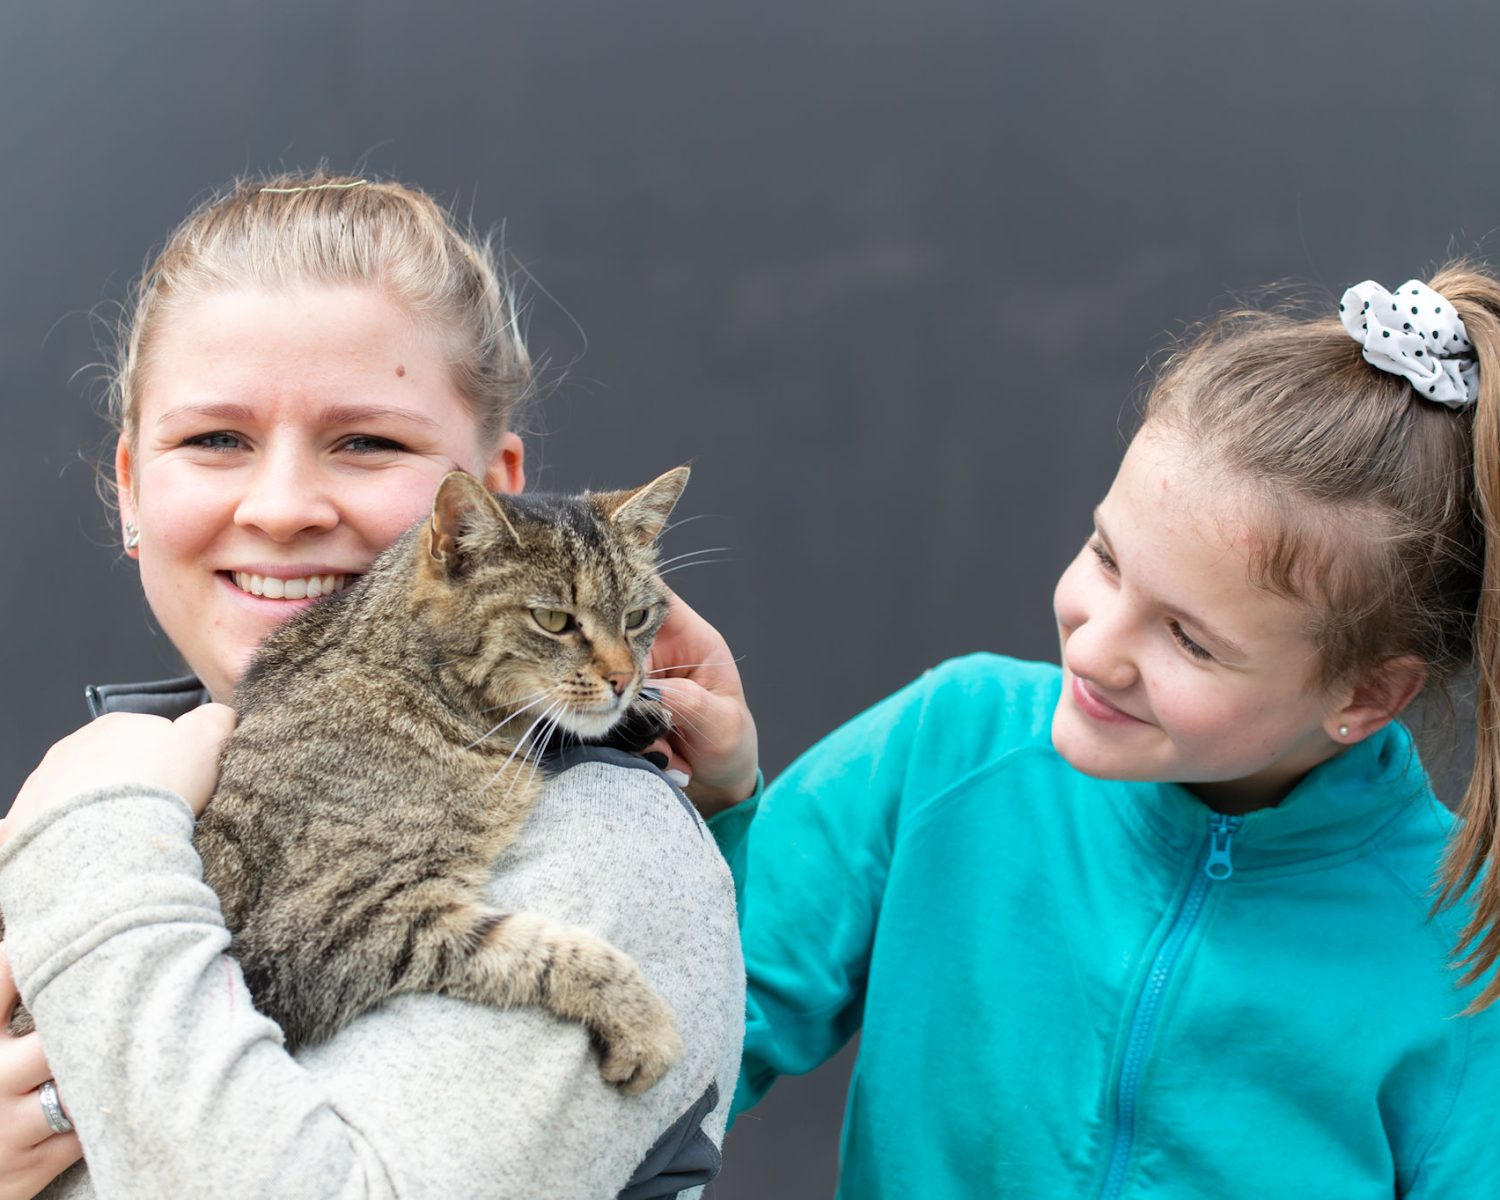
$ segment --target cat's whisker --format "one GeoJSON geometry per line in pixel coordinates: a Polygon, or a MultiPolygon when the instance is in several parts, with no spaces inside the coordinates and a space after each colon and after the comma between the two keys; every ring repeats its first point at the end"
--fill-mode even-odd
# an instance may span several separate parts
{"type": "MultiPolygon", "coordinates": [[[[518,740],[516,745],[502,765],[486,784],[483,790],[487,791],[506,771],[516,757],[526,745],[526,741],[529,736],[553,711],[561,706],[564,702],[560,700],[554,702],[538,716],[518,740]]],[[[507,794],[515,787],[515,780],[512,780],[512,789],[508,789],[507,794]]]]}
{"type": "Polygon", "coordinates": [[[656,573],[659,578],[695,565],[711,565],[731,561],[728,559],[702,559],[694,561],[681,563],[665,570],[658,570],[656,573]]]}
{"type": "Polygon", "coordinates": [[[560,709],[536,743],[537,753],[531,764],[531,771],[528,780],[528,787],[534,781],[538,772],[542,758],[553,734],[557,729],[563,715],[560,709]]]}
{"type": "Polygon", "coordinates": [[[701,725],[686,713],[673,710],[673,724],[682,724],[699,737],[707,739],[708,735],[701,725]]]}
{"type": "Polygon", "coordinates": [[[534,781],[550,737],[559,722],[566,707],[566,700],[549,707],[547,711],[552,716],[547,724],[527,748],[506,793],[507,800],[519,784],[529,762],[531,770],[526,777],[528,788],[534,781]]]}
{"type": "Polygon", "coordinates": [[[734,665],[742,661],[743,656],[737,656],[727,660],[715,660],[696,663],[678,664],[652,669],[642,673],[646,676],[652,676],[675,670],[687,670],[700,667],[721,666],[734,665]]]}
{"type": "Polygon", "coordinates": [[[725,546],[718,546],[689,551],[664,560],[657,564],[659,574],[661,568],[666,567],[683,560],[709,554],[730,552],[731,547],[725,546]]]}
{"type": "Polygon", "coordinates": [[[487,713],[519,703],[526,703],[553,694],[556,690],[555,686],[547,688],[535,693],[481,709],[480,713],[487,713]]]}
{"type": "Polygon", "coordinates": [[[523,707],[518,709],[509,716],[498,723],[466,746],[466,750],[474,748],[497,732],[507,724],[544,701],[549,693],[543,692],[539,697],[523,707]]]}
{"type": "Polygon", "coordinates": [[[684,517],[678,520],[671,522],[664,526],[659,536],[662,536],[683,525],[712,516],[718,516],[721,514],[699,513],[684,517]]]}

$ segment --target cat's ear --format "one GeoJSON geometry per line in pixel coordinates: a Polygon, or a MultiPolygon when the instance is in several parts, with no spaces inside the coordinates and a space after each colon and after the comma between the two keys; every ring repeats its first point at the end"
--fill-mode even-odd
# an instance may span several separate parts
{"type": "Polygon", "coordinates": [[[513,527],[495,499],[477,479],[463,471],[453,471],[444,477],[436,492],[426,540],[428,558],[435,569],[449,575],[461,573],[465,565],[460,535],[483,521],[501,527],[519,542],[513,527]]]}
{"type": "Polygon", "coordinates": [[[654,542],[663,529],[689,478],[690,469],[685,465],[670,470],[649,483],[631,491],[603,494],[596,497],[606,517],[627,537],[644,547],[654,542]]]}

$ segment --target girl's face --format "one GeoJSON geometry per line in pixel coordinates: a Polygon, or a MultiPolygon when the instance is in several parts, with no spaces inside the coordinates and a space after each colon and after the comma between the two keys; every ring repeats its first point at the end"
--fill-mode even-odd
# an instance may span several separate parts
{"type": "Polygon", "coordinates": [[[247,661],[268,631],[341,579],[346,587],[405,529],[429,512],[438,481],[459,466],[497,491],[516,492],[524,485],[522,448],[513,433],[492,450],[482,446],[477,422],[451,382],[441,343],[419,327],[405,310],[374,288],[306,286],[283,292],[240,290],[207,295],[169,316],[158,335],[139,400],[136,444],[118,443],[116,469],[123,518],[139,527],[138,557],[146,598],[162,628],[216,700],[228,700],[247,661]]]}
{"type": "Polygon", "coordinates": [[[1251,532],[1231,485],[1185,465],[1181,443],[1148,429],[1135,439],[1095,517],[1095,533],[1057,583],[1054,600],[1064,670],[1063,691],[1051,727],[1055,748],[1075,769],[1099,778],[1181,782],[1221,811],[1246,811],[1277,803],[1302,775],[1340,750],[1334,731],[1350,720],[1352,696],[1315,690],[1316,651],[1308,633],[1306,607],[1254,585],[1250,575],[1251,532]]]}

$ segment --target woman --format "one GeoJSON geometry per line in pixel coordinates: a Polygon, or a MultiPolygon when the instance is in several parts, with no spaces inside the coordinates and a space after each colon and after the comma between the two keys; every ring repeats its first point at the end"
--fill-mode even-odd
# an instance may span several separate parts
{"type": "MultiPolygon", "coordinates": [[[[406,996],[291,1058],[275,1026],[254,1012],[190,843],[193,818],[211,794],[218,748],[232,727],[233,686],[262,637],[290,614],[349,581],[428,508],[438,480],[456,465],[508,493],[524,486],[524,452],[507,419],[532,378],[510,306],[485,249],[460,233],[429,197],[398,185],[319,176],[241,185],[184,221],[142,280],[117,376],[115,469],[126,553],[138,562],[148,603],[193,675],[167,684],[90,689],[98,720],[54,746],[0,825],[0,900],[14,985],[0,972],[0,1005],[24,995],[38,1033],[0,1041],[0,1198],[29,1197],[81,1156],[48,1195],[674,1195],[713,1176],[737,1064],[743,1004],[731,882],[710,842],[658,772],[613,764],[552,779],[489,897],[592,927],[634,957],[673,1008],[687,1048],[679,1065],[642,1097],[626,1097],[601,1082],[584,1031],[530,1010],[503,1011],[432,996],[406,996]],[[629,813],[629,821],[588,822],[600,804],[629,813]]],[[[692,783],[708,804],[745,796],[754,781],[754,732],[723,643],[680,604],[655,648],[656,671],[693,663],[662,684],[690,732],[671,748],[678,767],[694,770],[703,729],[730,745],[692,783]]]]}

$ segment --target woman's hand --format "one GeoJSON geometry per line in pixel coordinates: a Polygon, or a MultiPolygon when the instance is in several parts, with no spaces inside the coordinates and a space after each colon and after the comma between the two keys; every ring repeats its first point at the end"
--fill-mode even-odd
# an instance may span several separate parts
{"type": "Polygon", "coordinates": [[[83,1155],[77,1133],[55,1134],[48,1125],[39,1095],[39,1087],[52,1077],[36,1032],[17,1039],[4,1032],[19,996],[0,943],[0,1200],[29,1200],[60,1173],[83,1155]]]}
{"type": "Polygon", "coordinates": [[[102,717],[56,743],[26,781],[4,820],[0,820],[0,846],[49,809],[77,794],[112,785],[129,783],[164,787],[180,795],[198,815],[205,808],[217,780],[219,751],[236,722],[233,709],[213,702],[191,711],[174,721],[140,714],[113,714],[102,717]]]}
{"type": "Polygon", "coordinates": [[[655,641],[647,663],[647,682],[658,689],[674,717],[675,728],[669,739],[669,766],[688,773],[690,780],[684,791],[706,818],[747,798],[754,789],[758,762],[758,745],[754,721],[746,703],[738,671],[724,638],[676,594],[670,594],[671,610],[655,641]]]}

